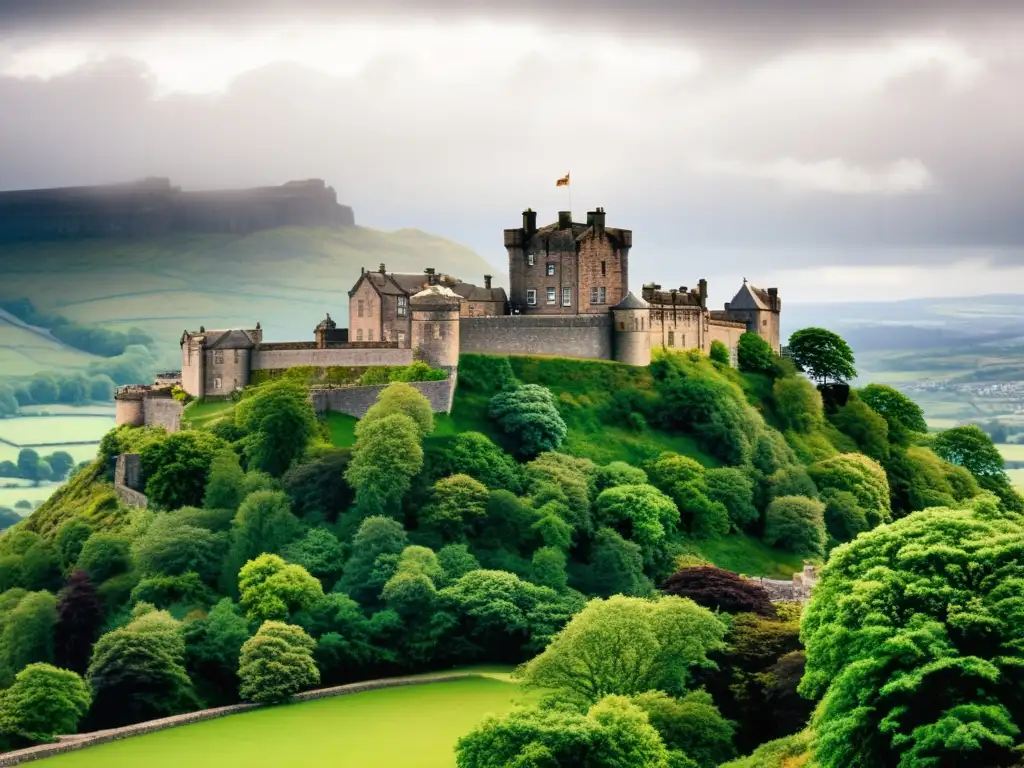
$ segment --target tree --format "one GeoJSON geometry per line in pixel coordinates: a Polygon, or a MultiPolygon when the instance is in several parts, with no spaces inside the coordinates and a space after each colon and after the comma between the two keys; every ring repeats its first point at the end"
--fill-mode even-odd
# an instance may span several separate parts
{"type": "Polygon", "coordinates": [[[448,584],[453,583],[470,571],[477,570],[481,567],[479,561],[469,551],[465,544],[448,544],[437,553],[438,563],[443,572],[443,583],[448,584]]]}
{"type": "Polygon", "coordinates": [[[444,475],[465,474],[479,481],[492,490],[504,489],[517,493],[520,489],[521,481],[519,468],[514,459],[505,452],[486,436],[478,432],[463,432],[453,439],[445,454],[444,475]]]}
{"type": "Polygon", "coordinates": [[[598,524],[614,528],[627,538],[639,544],[649,554],[670,535],[675,532],[679,521],[679,511],[674,501],[652,485],[626,485],[611,488],[602,492],[597,498],[595,505],[598,524]]]}
{"type": "Polygon", "coordinates": [[[730,355],[728,347],[720,341],[714,340],[711,344],[709,354],[710,359],[714,362],[727,367],[730,363],[730,355]]]}
{"type": "Polygon", "coordinates": [[[824,503],[803,496],[784,496],[773,500],[766,511],[764,541],[770,546],[775,546],[799,554],[810,556],[823,556],[825,544],[824,503]]]}
{"type": "Polygon", "coordinates": [[[187,623],[184,627],[184,635],[186,643],[186,667],[190,676],[201,688],[206,697],[212,697],[214,701],[229,703],[237,700],[239,682],[237,675],[241,648],[250,636],[248,621],[240,614],[236,606],[230,599],[224,598],[214,605],[205,617],[187,623]]]}
{"type": "Polygon", "coordinates": [[[523,457],[532,458],[545,451],[556,451],[567,436],[567,427],[556,406],[554,398],[549,390],[539,385],[527,384],[514,389],[500,392],[491,398],[488,411],[490,418],[497,422],[502,430],[516,441],[519,454],[523,457]]]}
{"type": "Polygon", "coordinates": [[[76,569],[71,575],[64,589],[59,593],[56,608],[57,616],[54,632],[54,662],[59,667],[83,674],[87,671],[92,646],[99,636],[104,619],[104,610],[92,581],[84,570],[76,569]]]}
{"type": "Polygon", "coordinates": [[[822,424],[823,418],[823,405],[821,395],[810,381],[803,377],[795,376],[777,380],[773,386],[772,392],[777,414],[785,427],[804,434],[809,433],[822,424]]]}
{"type": "Polygon", "coordinates": [[[336,589],[347,594],[364,606],[372,605],[380,596],[380,592],[388,578],[380,579],[374,568],[381,556],[398,556],[408,544],[408,537],[400,523],[393,519],[381,516],[375,516],[364,519],[352,540],[350,557],[344,567],[343,575],[336,589]]]}
{"type": "Polygon", "coordinates": [[[27,665],[36,662],[52,663],[54,650],[53,633],[57,618],[55,597],[48,592],[39,591],[20,594],[4,615],[0,631],[0,686],[6,687],[12,683],[17,672],[27,665]]]}
{"type": "Polygon", "coordinates": [[[860,400],[882,416],[888,424],[891,435],[898,432],[926,433],[928,429],[923,413],[920,407],[904,394],[892,387],[880,384],[870,384],[857,392],[860,400]]]}
{"type": "Polygon", "coordinates": [[[241,649],[238,674],[241,683],[240,694],[243,699],[261,703],[275,703],[288,701],[295,693],[319,683],[320,677],[312,654],[317,644],[301,628],[275,621],[265,621],[255,635],[244,643],[241,649]]]}
{"type": "Polygon", "coordinates": [[[335,521],[339,514],[351,506],[354,496],[353,488],[345,481],[345,474],[353,454],[349,448],[327,450],[319,453],[316,457],[302,463],[293,465],[282,478],[282,487],[290,497],[295,514],[300,517],[335,521]]]}
{"type": "Polygon", "coordinates": [[[131,567],[131,541],[125,537],[117,534],[97,532],[91,535],[83,545],[75,567],[87,572],[92,581],[97,584],[128,571],[131,567]]]}
{"type": "Polygon", "coordinates": [[[729,520],[733,528],[738,531],[752,529],[760,521],[760,515],[754,503],[754,483],[748,474],[741,469],[729,467],[709,469],[703,474],[707,490],[707,496],[711,501],[723,505],[727,511],[729,520]]]}
{"type": "Polygon", "coordinates": [[[113,380],[108,376],[104,374],[97,374],[90,378],[89,400],[100,402],[109,402],[113,397],[115,386],[113,380]]]}
{"type": "Polygon", "coordinates": [[[638,544],[626,540],[614,530],[607,528],[602,528],[597,531],[592,544],[586,579],[586,592],[604,597],[619,594],[639,597],[649,595],[653,588],[643,569],[644,562],[642,550],[638,544]]]}
{"type": "Polygon", "coordinates": [[[734,755],[733,740],[735,725],[724,718],[714,704],[711,696],[706,691],[693,691],[678,699],[669,696],[661,691],[650,691],[631,698],[632,703],[645,712],[651,725],[658,732],[667,748],[682,753],[700,768],[716,768],[734,755]]]}
{"type": "Polygon", "coordinates": [[[563,591],[567,588],[566,555],[561,549],[550,547],[541,547],[534,552],[532,559],[533,582],[537,584],[559,591],[563,591]]]}
{"type": "Polygon", "coordinates": [[[418,428],[422,438],[434,430],[433,411],[429,401],[421,392],[407,383],[397,382],[391,384],[382,390],[374,404],[368,410],[356,426],[357,439],[362,429],[387,416],[400,412],[411,418],[418,428]]]}
{"type": "Polygon", "coordinates": [[[764,588],[755,581],[745,579],[730,571],[710,566],[698,566],[678,569],[662,586],[663,593],[691,599],[697,604],[713,610],[728,613],[753,613],[767,617],[776,617],[776,610],[764,588]]]}
{"type": "Polygon", "coordinates": [[[111,728],[189,711],[199,706],[184,666],[185,644],[180,624],[166,612],[151,610],[136,617],[127,625],[101,636],[95,645],[87,676],[93,695],[93,703],[89,713],[89,726],[95,729],[111,728]]]}
{"type": "Polygon", "coordinates": [[[132,545],[133,560],[142,575],[160,575],[175,576],[194,571],[205,583],[214,584],[220,572],[226,543],[224,534],[215,534],[208,530],[182,522],[175,513],[159,515],[150,524],[146,530],[132,545]]]}
{"type": "Polygon", "coordinates": [[[20,449],[17,460],[17,465],[21,478],[33,481],[37,486],[43,479],[39,466],[40,464],[40,458],[37,452],[28,448],[20,449]]]}
{"type": "Polygon", "coordinates": [[[239,590],[241,597],[240,604],[250,621],[285,620],[294,612],[308,607],[324,594],[321,583],[300,566],[287,563],[276,555],[264,554],[246,563],[239,573],[239,590]]]}
{"type": "Polygon", "coordinates": [[[301,534],[302,524],[291,512],[287,496],[281,491],[258,491],[249,495],[241,505],[232,523],[231,544],[226,563],[226,567],[232,582],[236,579],[240,568],[247,562],[264,553],[276,553],[281,551],[301,534]]]}
{"type": "Polygon", "coordinates": [[[1024,545],[1024,525],[1017,516],[1000,513],[991,497],[971,501],[966,509],[937,509],[918,512],[862,535],[849,544],[834,551],[817,584],[801,625],[807,651],[807,668],[799,691],[819,702],[811,725],[818,736],[813,758],[824,768],[876,765],[964,765],[1005,766],[1017,765],[1021,715],[1019,679],[1021,624],[1009,606],[1016,601],[1016,587],[1024,578],[1019,552],[1024,545]]]}
{"type": "Polygon", "coordinates": [[[842,383],[855,378],[857,374],[854,365],[854,355],[848,344],[838,335],[825,329],[813,327],[799,330],[792,334],[789,340],[789,350],[791,358],[800,370],[805,372],[821,384],[830,381],[842,383]]]}
{"type": "Polygon", "coordinates": [[[381,418],[361,429],[353,450],[352,459],[345,473],[345,479],[355,490],[356,505],[362,515],[369,516],[398,511],[401,501],[411,486],[412,478],[422,470],[423,454],[420,429],[410,417],[402,413],[395,413],[381,418]]]}
{"type": "Polygon", "coordinates": [[[647,474],[644,470],[622,461],[615,461],[606,465],[600,466],[596,469],[594,477],[596,493],[599,493],[612,487],[626,485],[643,485],[649,482],[647,474]]]}
{"type": "Polygon", "coordinates": [[[336,536],[323,526],[311,529],[301,538],[286,546],[282,551],[282,555],[285,559],[302,567],[325,584],[333,584],[341,574],[344,564],[344,551],[341,543],[336,536]]]}
{"type": "MultiPolygon", "coordinates": [[[[851,494],[858,508],[854,516],[864,521],[864,525],[841,535],[838,529],[829,531],[840,541],[846,541],[860,531],[869,529],[891,520],[890,488],[885,470],[875,461],[861,454],[841,454],[816,463],[807,470],[819,491],[821,499],[827,504],[839,493],[851,494]]],[[[848,508],[850,499],[845,498],[839,504],[848,508]]],[[[855,519],[846,515],[845,520],[855,519]]]]}
{"type": "Polygon", "coordinates": [[[202,504],[209,469],[216,453],[225,447],[225,443],[211,434],[195,430],[186,430],[169,435],[161,440],[149,443],[140,452],[140,461],[146,482],[145,493],[150,503],[165,509],[171,510],[186,506],[198,506],[202,504]]]}
{"type": "Polygon", "coordinates": [[[770,374],[774,369],[775,356],[771,345],[756,332],[748,331],[741,335],[737,344],[737,361],[740,372],[748,373],[770,374]]]}
{"type": "Polygon", "coordinates": [[[457,768],[554,768],[558,766],[585,766],[589,768],[667,768],[671,765],[687,768],[686,762],[669,762],[669,752],[641,709],[624,697],[609,696],[596,703],[585,713],[560,709],[521,708],[503,716],[489,716],[469,734],[461,738],[456,745],[457,768]]]}
{"type": "Polygon", "coordinates": [[[70,470],[75,464],[73,457],[68,453],[64,451],[57,451],[46,457],[46,463],[50,466],[52,473],[52,479],[59,481],[64,480],[70,470]]]}
{"type": "Polygon", "coordinates": [[[489,493],[487,487],[480,482],[467,475],[455,475],[438,480],[434,485],[430,502],[421,510],[419,521],[423,526],[437,531],[447,539],[460,539],[475,522],[482,520],[486,516],[489,493]]]}
{"type": "Polygon", "coordinates": [[[707,653],[723,647],[726,625],[708,610],[687,599],[671,596],[649,600],[620,596],[591,600],[550,643],[544,652],[521,667],[517,673],[527,687],[548,689],[565,699],[593,703],[610,694],[635,695],[651,690],[662,690],[671,695],[684,692],[692,669],[707,665],[707,653]]]}
{"type": "Polygon", "coordinates": [[[245,474],[242,468],[237,454],[232,449],[225,449],[218,452],[213,458],[210,465],[203,501],[203,506],[208,509],[226,509],[237,510],[244,498],[243,489],[245,474]]]}
{"type": "Polygon", "coordinates": [[[17,735],[32,742],[48,742],[57,734],[63,735],[76,733],[79,721],[89,708],[91,701],[89,688],[77,673],[42,663],[33,663],[22,669],[15,678],[14,683],[4,694],[0,708],[0,731],[17,735]]]}
{"type": "MultiPolygon", "coordinates": [[[[873,410],[853,392],[844,406],[832,409],[829,415],[829,422],[845,435],[851,438],[860,452],[876,460],[883,460],[890,454],[890,440],[896,436],[891,436],[889,426],[885,419],[873,410]]],[[[899,438],[893,442],[902,442],[899,438]]]]}
{"type": "Polygon", "coordinates": [[[316,430],[316,419],[307,388],[299,382],[284,378],[259,386],[235,408],[235,422],[245,433],[244,450],[248,466],[268,473],[274,477],[280,477],[303,452],[316,430]]]}
{"type": "Polygon", "coordinates": [[[941,458],[956,466],[962,466],[978,478],[1004,475],[1004,459],[989,436],[978,425],[972,424],[942,431],[935,438],[931,446],[933,451],[941,458]]]}

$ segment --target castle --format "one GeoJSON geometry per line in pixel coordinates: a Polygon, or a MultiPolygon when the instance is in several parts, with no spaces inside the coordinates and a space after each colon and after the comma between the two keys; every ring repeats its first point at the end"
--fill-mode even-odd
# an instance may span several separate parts
{"type": "Polygon", "coordinates": [[[0,192],[0,241],[47,239],[75,236],[136,236],[178,233],[214,233],[243,234],[283,226],[311,226],[338,227],[355,225],[352,208],[338,204],[335,190],[319,179],[289,182],[279,186],[237,190],[205,191],[183,191],[164,178],[152,178],[132,183],[34,190],[0,192]]]}
{"type": "MultiPolygon", "coordinates": [[[[708,282],[701,278],[696,288],[664,289],[653,282],[643,286],[640,297],[629,291],[629,255],[632,245],[632,231],[607,227],[603,208],[588,213],[586,223],[573,222],[570,212],[560,212],[556,223],[537,228],[535,211],[524,210],[521,227],[503,231],[509,266],[510,290],[492,287],[492,277],[485,274],[483,288],[429,268],[418,274],[395,274],[382,264],[375,270],[364,269],[350,292],[348,328],[339,328],[329,314],[315,329],[312,342],[265,343],[259,322],[251,329],[184,331],[180,340],[182,359],[180,387],[193,397],[225,397],[249,384],[254,371],[268,372],[297,367],[329,368],[336,367],[402,366],[420,360],[449,373],[447,382],[425,382],[436,410],[450,410],[460,353],[521,354],[612,360],[640,367],[650,364],[652,348],[695,349],[707,353],[716,340],[726,346],[734,363],[739,336],[748,331],[757,332],[779,353],[781,301],[776,288],[758,289],[746,281],[721,311],[708,309],[708,282]]],[[[146,401],[168,396],[166,381],[163,386],[124,388],[118,392],[118,423],[153,423],[147,412],[160,410],[146,401]]],[[[317,410],[343,410],[360,416],[364,397],[357,404],[340,394],[313,393],[317,410]]]]}

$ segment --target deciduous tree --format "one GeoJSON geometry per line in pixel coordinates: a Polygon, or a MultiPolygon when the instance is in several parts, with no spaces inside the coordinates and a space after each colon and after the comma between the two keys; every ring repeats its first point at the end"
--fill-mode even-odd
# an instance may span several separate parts
{"type": "Polygon", "coordinates": [[[837,334],[822,328],[811,327],[795,331],[789,338],[789,350],[791,358],[798,367],[820,383],[833,382],[845,382],[856,377],[856,373],[854,355],[848,344],[837,334]]]}
{"type": "Polygon", "coordinates": [[[301,628],[276,621],[266,621],[252,638],[246,641],[241,650],[238,674],[241,683],[240,694],[243,699],[261,703],[277,703],[287,701],[296,693],[319,683],[320,676],[312,655],[317,644],[301,628]]]}
{"type": "Polygon", "coordinates": [[[82,674],[86,672],[93,643],[99,636],[104,619],[104,610],[94,585],[85,571],[78,569],[72,573],[64,589],[60,592],[56,606],[57,618],[54,630],[54,662],[58,667],[82,674]]]}
{"type": "Polygon", "coordinates": [[[89,688],[79,675],[74,672],[43,663],[33,663],[22,669],[17,675],[12,686],[5,691],[0,706],[0,731],[18,736],[32,742],[40,743],[49,741],[56,735],[73,734],[77,732],[78,723],[90,706],[91,698],[89,688]]]}
{"type": "Polygon", "coordinates": [[[235,422],[245,433],[245,454],[249,467],[269,473],[272,477],[280,477],[303,452],[316,431],[316,419],[307,388],[297,381],[282,379],[261,385],[239,403],[235,411],[235,422]]]}
{"type": "Polygon", "coordinates": [[[264,554],[246,563],[239,573],[239,590],[241,597],[240,603],[248,618],[253,621],[284,620],[296,611],[307,608],[323,595],[321,583],[300,566],[287,563],[277,555],[264,554]]]}
{"type": "Polygon", "coordinates": [[[516,441],[519,454],[524,457],[533,457],[545,451],[556,451],[567,436],[567,427],[556,406],[554,398],[550,391],[539,385],[527,384],[517,388],[498,393],[489,402],[489,416],[498,423],[502,430],[516,441]]]}
{"type": "Polygon", "coordinates": [[[369,516],[398,511],[403,498],[410,488],[412,478],[422,469],[423,455],[420,427],[405,413],[394,413],[382,417],[360,430],[353,452],[352,459],[345,473],[345,479],[355,490],[356,506],[361,514],[369,516]]]}

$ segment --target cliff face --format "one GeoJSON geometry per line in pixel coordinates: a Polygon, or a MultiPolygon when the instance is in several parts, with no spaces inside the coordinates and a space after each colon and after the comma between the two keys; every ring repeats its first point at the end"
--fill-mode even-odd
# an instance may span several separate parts
{"type": "Polygon", "coordinates": [[[0,240],[28,240],[80,236],[134,236],[176,233],[218,233],[243,234],[283,226],[341,227],[354,225],[354,213],[350,207],[338,204],[336,192],[322,180],[295,181],[274,187],[204,192],[187,192],[171,185],[168,179],[156,178],[133,183],[86,187],[0,192],[0,240]]]}

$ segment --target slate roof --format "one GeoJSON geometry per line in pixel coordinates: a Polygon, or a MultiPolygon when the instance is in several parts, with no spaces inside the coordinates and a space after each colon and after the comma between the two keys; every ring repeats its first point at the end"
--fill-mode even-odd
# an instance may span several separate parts
{"type": "Polygon", "coordinates": [[[769,296],[765,290],[756,287],[750,284],[745,281],[729,305],[731,309],[750,309],[769,310],[771,305],[769,296]]]}
{"type": "Polygon", "coordinates": [[[648,302],[635,296],[632,292],[628,292],[626,296],[617,304],[611,307],[612,310],[646,309],[650,307],[648,302]]]}
{"type": "Polygon", "coordinates": [[[445,286],[439,285],[434,285],[426,288],[413,296],[410,301],[410,306],[414,307],[435,307],[446,306],[454,309],[458,309],[460,301],[460,297],[451,289],[445,286]]]}
{"type": "Polygon", "coordinates": [[[461,282],[451,287],[452,291],[467,301],[500,302],[507,302],[507,295],[504,288],[487,288],[478,286],[470,283],[461,282]]]}
{"type": "Polygon", "coordinates": [[[206,332],[204,342],[204,347],[208,349],[230,350],[233,349],[252,349],[255,345],[254,341],[245,331],[237,330],[228,330],[226,331],[210,331],[206,332]]]}

